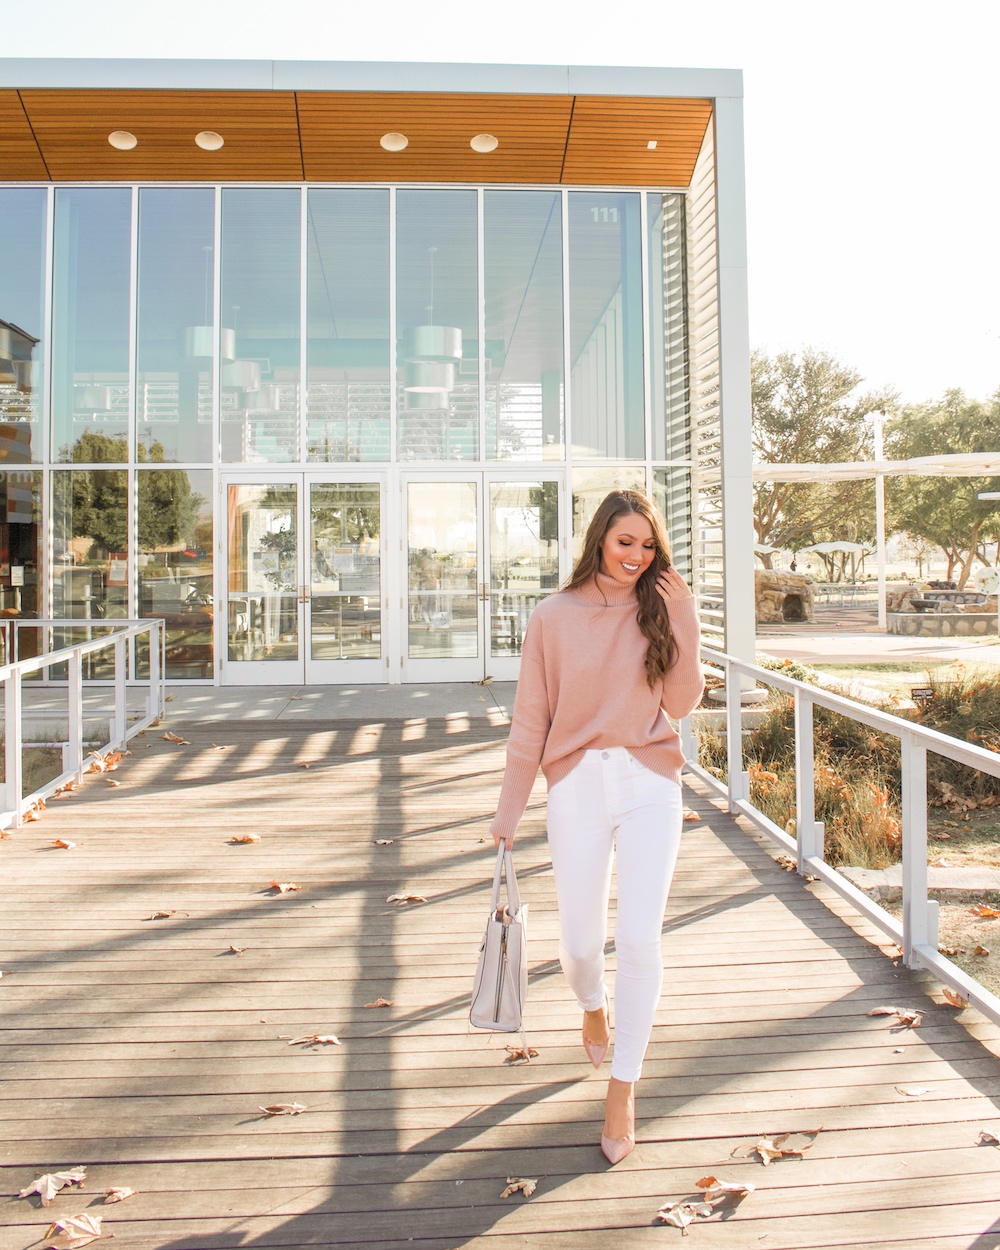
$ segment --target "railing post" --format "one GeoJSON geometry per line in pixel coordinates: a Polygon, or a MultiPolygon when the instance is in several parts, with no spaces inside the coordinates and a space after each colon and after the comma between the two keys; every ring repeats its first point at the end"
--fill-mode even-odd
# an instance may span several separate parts
{"type": "Polygon", "coordinates": [[[65,767],[74,771],[78,782],[82,780],[83,754],[83,699],[82,676],[82,655],[77,647],[68,659],[68,748],[65,767]]]}
{"type": "Polygon", "coordinates": [[[692,717],[689,715],[681,720],[679,724],[679,733],[682,752],[686,761],[698,762],[698,739],[693,727],[692,717]]]}
{"type": "Polygon", "coordinates": [[[161,635],[160,622],[156,620],[150,622],[148,640],[149,671],[148,675],[149,685],[146,702],[146,717],[153,720],[163,713],[161,683],[161,635]]]}
{"type": "Polygon", "coordinates": [[[793,694],[794,714],[797,863],[799,874],[805,872],[805,861],[813,857],[822,859],[824,855],[824,825],[815,821],[815,781],[813,712],[813,703],[807,691],[797,686],[793,694]]]}
{"type": "Polygon", "coordinates": [[[900,733],[902,803],[903,961],[909,967],[919,964],[919,957],[914,958],[914,947],[924,945],[937,949],[937,904],[927,899],[928,879],[927,856],[927,796],[926,792],[927,750],[915,736],[904,730],[900,733]]]}
{"type": "Polygon", "coordinates": [[[6,807],[14,813],[13,823],[16,828],[22,826],[22,696],[20,671],[16,670],[4,680],[5,758],[5,775],[6,807]]]}
{"type": "Polygon", "coordinates": [[[124,635],[115,636],[114,647],[115,712],[109,746],[113,747],[119,744],[125,745],[127,726],[127,687],[126,683],[127,639],[124,635]]]}
{"type": "Polygon", "coordinates": [[[736,802],[748,798],[747,777],[743,768],[742,715],[741,693],[738,673],[734,673],[733,665],[726,659],[724,666],[724,673],[726,697],[727,763],[729,802],[730,813],[736,813],[736,802]]]}

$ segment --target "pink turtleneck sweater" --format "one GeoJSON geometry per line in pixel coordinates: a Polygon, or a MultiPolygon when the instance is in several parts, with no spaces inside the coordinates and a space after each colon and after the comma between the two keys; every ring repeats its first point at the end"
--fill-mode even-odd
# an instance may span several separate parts
{"type": "Polygon", "coordinates": [[[524,638],[521,667],[507,748],[505,773],[492,833],[512,836],[524,811],[540,764],[550,787],[570,773],[587,749],[623,746],[644,766],[679,783],[684,760],[678,736],[667,717],[684,718],[700,701],[704,686],[700,658],[700,634],[693,596],[671,600],[666,608],[677,650],[675,661],[657,688],[649,689],[644,664],[648,642],[637,625],[634,589],[602,573],[579,589],[559,591],[543,600],[533,611],[524,638]]]}

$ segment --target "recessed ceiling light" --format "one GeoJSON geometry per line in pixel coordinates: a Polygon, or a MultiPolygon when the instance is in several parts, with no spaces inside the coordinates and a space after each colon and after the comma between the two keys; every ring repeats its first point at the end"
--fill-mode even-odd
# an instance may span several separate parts
{"type": "Polygon", "coordinates": [[[224,146],[224,138],[216,132],[210,131],[202,131],[195,135],[195,144],[204,150],[213,151],[220,149],[224,146]]]}
{"type": "Polygon", "coordinates": [[[470,141],[470,145],[474,151],[481,153],[488,153],[494,151],[499,145],[499,141],[494,135],[487,133],[481,133],[474,136],[470,141]]]}
{"type": "Polygon", "coordinates": [[[408,145],[408,139],[406,135],[399,132],[388,132],[381,137],[379,142],[382,148],[391,152],[396,152],[403,151],[408,145]]]}
{"type": "Polygon", "coordinates": [[[116,149],[124,151],[134,149],[137,145],[138,141],[135,135],[130,132],[122,130],[117,130],[110,133],[108,137],[109,144],[116,149]]]}
{"type": "Polygon", "coordinates": [[[657,148],[657,140],[653,139],[647,142],[647,150],[653,150],[657,148]]]}

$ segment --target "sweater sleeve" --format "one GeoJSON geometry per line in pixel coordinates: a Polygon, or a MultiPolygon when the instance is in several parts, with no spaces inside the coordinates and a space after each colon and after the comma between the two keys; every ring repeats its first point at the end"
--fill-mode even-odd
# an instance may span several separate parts
{"type": "Polygon", "coordinates": [[[491,834],[512,838],[523,814],[540,765],[551,722],[548,695],[541,642],[542,622],[533,616],[529,622],[524,638],[519,676],[506,752],[506,766],[496,815],[491,826],[491,834]]]}
{"type": "Polygon", "coordinates": [[[667,607],[670,624],[677,650],[675,661],[664,677],[662,691],[661,706],[670,717],[677,719],[687,716],[700,702],[705,686],[700,653],[700,627],[694,595],[681,599],[671,600],[667,607]]]}

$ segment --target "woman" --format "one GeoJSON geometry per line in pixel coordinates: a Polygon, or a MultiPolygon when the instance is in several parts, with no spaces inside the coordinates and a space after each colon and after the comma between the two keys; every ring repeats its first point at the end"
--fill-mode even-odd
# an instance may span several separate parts
{"type": "Polygon", "coordinates": [[[703,691],[695,601],[687,585],[671,565],[664,523],[652,503],[638,491],[614,491],[602,501],[587,531],[583,553],[566,587],[537,605],[526,630],[501,794],[492,830],[496,846],[504,839],[510,849],[540,763],[548,783],[547,831],[560,913],[560,963],[583,1011],[583,1046],[596,1068],[608,1052],[610,1022],[604,958],[612,858],[617,850],[615,1043],[600,1147],[614,1164],[634,1147],[634,1095],[662,987],[661,924],[678,850],[682,818],[680,775],[683,759],[678,736],[666,717],[685,717],[699,701],[703,691]]]}

